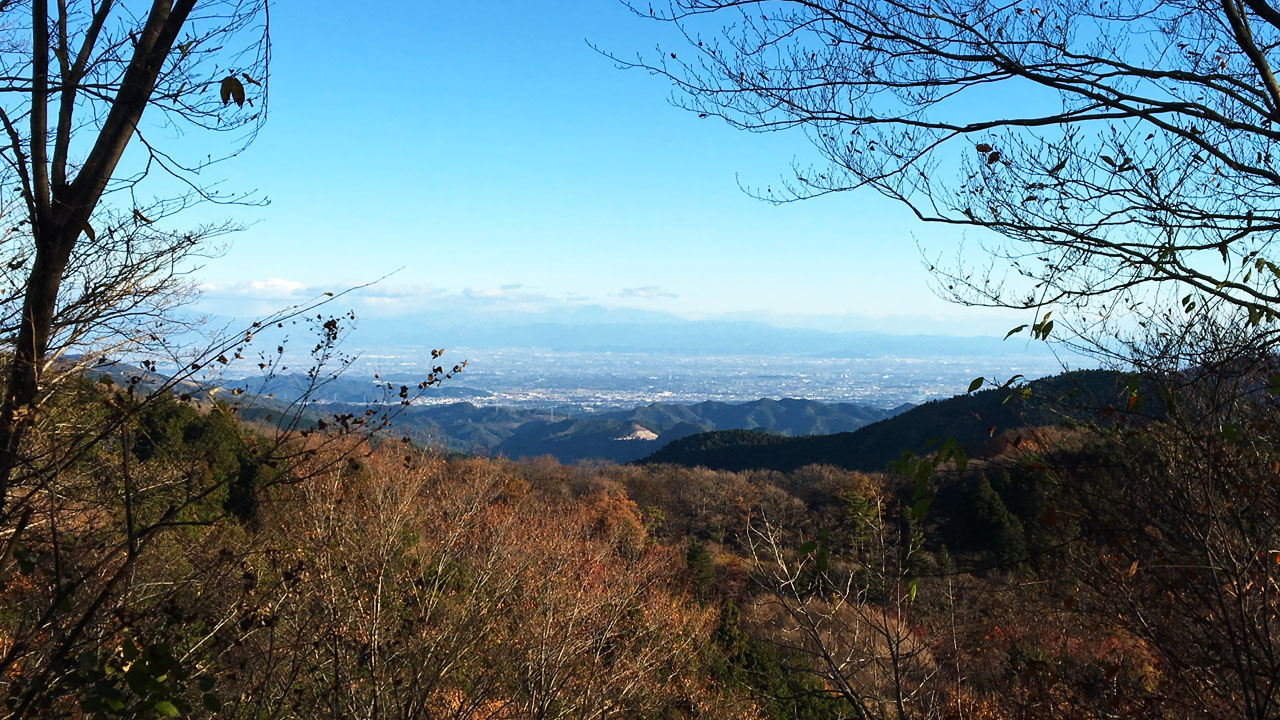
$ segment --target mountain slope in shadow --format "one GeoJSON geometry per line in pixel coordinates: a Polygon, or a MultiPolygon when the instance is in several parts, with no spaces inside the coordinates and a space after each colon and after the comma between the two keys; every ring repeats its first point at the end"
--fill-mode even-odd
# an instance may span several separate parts
{"type": "Polygon", "coordinates": [[[995,434],[1024,427],[1102,421],[1108,404],[1116,404],[1125,389],[1126,377],[1112,371],[1092,370],[1070,372],[1029,382],[1026,396],[1014,389],[992,389],[929,402],[850,432],[785,438],[768,432],[735,430],[703,433],[675,440],[639,462],[676,464],[726,470],[769,469],[787,472],[811,464],[828,464],[852,470],[881,471],[906,450],[921,454],[928,451],[944,438],[953,439],[968,452],[975,455],[995,434]]]}
{"type": "Polygon", "coordinates": [[[781,436],[822,434],[852,430],[891,416],[905,408],[882,409],[846,403],[831,404],[799,399],[763,399],[739,404],[710,401],[688,405],[656,403],[629,410],[558,420],[532,420],[515,428],[509,436],[494,448],[494,452],[515,458],[549,454],[566,463],[589,458],[623,462],[637,460],[670,443],[686,436],[722,429],[762,429],[781,436]]]}

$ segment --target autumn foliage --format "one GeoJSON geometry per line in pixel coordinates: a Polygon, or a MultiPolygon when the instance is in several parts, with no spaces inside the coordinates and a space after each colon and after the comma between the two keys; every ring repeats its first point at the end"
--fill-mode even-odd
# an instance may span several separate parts
{"type": "MultiPolygon", "coordinates": [[[[1025,430],[1026,441],[996,443],[974,458],[909,458],[893,472],[866,474],[825,466],[737,473],[667,465],[623,466],[450,457],[387,438],[300,433],[271,443],[218,404],[161,398],[132,411],[121,427],[22,498],[27,511],[5,530],[0,601],[0,688],[5,716],[163,717],[772,718],[1273,717],[1275,617],[1274,481],[1277,459],[1220,434],[1186,436],[1187,427],[1135,418],[1103,428],[1025,430]]],[[[129,394],[97,383],[80,383],[59,407],[86,428],[117,411],[129,394]]],[[[1270,433],[1270,406],[1253,399],[1221,411],[1251,437],[1270,433]]],[[[1168,395],[1167,403],[1195,404],[1204,397],[1168,395]]]]}

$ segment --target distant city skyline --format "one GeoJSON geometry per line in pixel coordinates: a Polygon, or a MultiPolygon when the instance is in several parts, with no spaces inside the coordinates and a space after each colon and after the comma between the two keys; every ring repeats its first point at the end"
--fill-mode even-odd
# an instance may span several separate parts
{"type": "Polygon", "coordinates": [[[793,164],[814,161],[803,135],[749,135],[671,107],[663,80],[620,69],[588,46],[589,41],[624,56],[652,49],[665,30],[610,2],[431,4],[399,2],[368,8],[327,1],[276,5],[272,11],[273,61],[268,126],[247,153],[214,167],[228,190],[257,190],[271,205],[247,208],[206,206],[182,220],[228,217],[250,225],[230,238],[227,254],[209,261],[195,276],[206,292],[199,309],[221,315],[261,312],[322,292],[363,284],[400,268],[391,278],[348,299],[360,314],[382,316],[431,308],[482,318],[491,313],[562,313],[588,305],[658,311],[686,318],[753,319],[786,327],[996,336],[1027,319],[1019,314],[957,307],[932,295],[917,245],[950,256],[961,237],[952,229],[927,227],[876,194],[856,192],[778,207],[749,197],[741,188],[775,186],[793,164]]]}

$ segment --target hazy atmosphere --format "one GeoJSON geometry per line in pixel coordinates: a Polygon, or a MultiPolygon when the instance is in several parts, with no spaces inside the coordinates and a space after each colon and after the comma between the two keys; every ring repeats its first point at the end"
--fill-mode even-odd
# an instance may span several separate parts
{"type": "Polygon", "coordinates": [[[471,720],[1280,720],[1280,10],[1275,0],[946,0],[585,0],[557,3],[295,2],[252,0],[8,0],[0,12],[0,719],[471,720]]]}
{"type": "Polygon", "coordinates": [[[640,71],[621,71],[591,45],[629,58],[673,37],[669,30],[646,22],[617,3],[587,1],[546,4],[403,4],[393,21],[349,3],[286,3],[273,8],[271,121],[244,155],[211,170],[236,189],[256,188],[271,204],[235,213],[254,225],[235,236],[228,253],[204,266],[202,308],[212,313],[259,314],[289,302],[391,276],[356,295],[361,316],[432,315],[410,331],[429,345],[432,325],[478,324],[532,314],[570,322],[581,308],[640,309],[684,318],[749,320],[784,327],[953,335],[1002,335],[1023,320],[1021,315],[960,308],[934,296],[918,244],[950,257],[964,231],[929,227],[869,190],[780,207],[753,198],[743,191],[777,186],[795,163],[817,160],[800,131],[755,137],[670,106],[671,85],[640,71]]]}

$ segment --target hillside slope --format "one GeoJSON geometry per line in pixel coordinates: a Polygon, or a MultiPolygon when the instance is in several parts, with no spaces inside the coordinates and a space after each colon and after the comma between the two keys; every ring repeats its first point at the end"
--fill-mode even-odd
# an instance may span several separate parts
{"type": "Polygon", "coordinates": [[[627,462],[641,458],[672,442],[689,435],[712,430],[739,429],[745,430],[762,429],[782,436],[822,434],[852,430],[891,416],[901,409],[882,409],[844,403],[832,404],[796,399],[763,399],[739,404],[708,401],[691,405],[677,405],[656,403],[630,410],[558,420],[533,420],[516,427],[508,437],[493,449],[512,458],[550,454],[565,463],[590,458],[627,462]]]}
{"type": "Polygon", "coordinates": [[[1124,377],[1108,370],[1075,371],[1029,383],[1030,395],[1025,399],[1008,390],[992,389],[927,403],[850,432],[787,438],[763,432],[709,432],[677,439],[641,461],[734,470],[762,468],[787,471],[811,464],[828,464],[848,469],[870,471],[882,470],[905,450],[924,453],[943,438],[952,438],[972,454],[997,433],[1015,428],[1097,420],[1108,403],[1116,403],[1125,385],[1124,377]]]}
{"type": "MultiPolygon", "coordinates": [[[[709,401],[690,405],[656,403],[631,409],[581,415],[549,410],[480,405],[469,402],[394,407],[390,431],[420,443],[458,452],[519,458],[549,455],[566,464],[588,459],[630,462],[642,458],[676,439],[713,430],[758,429],[784,436],[840,432],[855,429],[894,415],[909,406],[886,409],[843,403],[833,404],[798,399],[763,399],[736,404],[709,401]]],[[[250,396],[240,411],[242,418],[259,421],[284,414],[286,404],[278,399],[250,396]]],[[[369,405],[358,403],[320,403],[307,407],[307,417],[316,419],[342,413],[362,414],[369,405]]]]}

